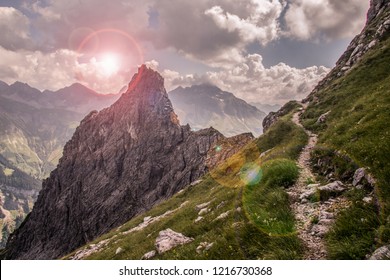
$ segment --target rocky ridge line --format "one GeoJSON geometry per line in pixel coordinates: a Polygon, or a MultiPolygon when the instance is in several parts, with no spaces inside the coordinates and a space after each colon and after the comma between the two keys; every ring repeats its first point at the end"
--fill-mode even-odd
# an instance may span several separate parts
{"type": "MultiPolygon", "coordinates": [[[[202,176],[209,170],[207,163],[210,152],[224,136],[213,128],[193,132],[189,126],[180,126],[176,115],[164,87],[164,80],[159,74],[143,65],[130,83],[127,91],[110,107],[99,112],[93,111],[85,117],[71,139],[66,145],[58,166],[45,181],[33,210],[20,227],[9,238],[6,249],[6,259],[52,259],[62,257],[110,230],[123,224],[133,217],[150,209],[158,202],[165,200],[202,176]]],[[[239,142],[243,145],[247,143],[249,137],[245,136],[239,142]]]]}
{"type": "Polygon", "coordinates": [[[382,40],[388,36],[390,29],[390,2],[387,0],[371,0],[370,4],[370,8],[367,14],[367,22],[362,32],[353,39],[347,49],[339,59],[334,67],[322,81],[316,86],[312,92],[304,101],[312,100],[316,93],[325,87],[336,78],[342,77],[352,69],[361,59],[367,52],[377,46],[382,40]]]}

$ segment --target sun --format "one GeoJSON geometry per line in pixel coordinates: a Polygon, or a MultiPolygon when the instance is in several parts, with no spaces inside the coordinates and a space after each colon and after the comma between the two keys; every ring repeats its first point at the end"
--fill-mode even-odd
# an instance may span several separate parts
{"type": "Polygon", "coordinates": [[[100,64],[102,68],[103,73],[107,76],[110,76],[117,73],[119,71],[120,65],[119,55],[112,53],[106,53],[104,54],[103,54],[100,60],[100,64]]]}

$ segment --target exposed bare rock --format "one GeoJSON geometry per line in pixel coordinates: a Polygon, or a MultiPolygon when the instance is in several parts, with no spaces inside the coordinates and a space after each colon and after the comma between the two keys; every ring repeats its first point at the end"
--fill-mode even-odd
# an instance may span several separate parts
{"type": "Polygon", "coordinates": [[[110,240],[111,239],[105,239],[96,244],[91,244],[87,246],[87,247],[76,252],[71,259],[74,260],[79,260],[84,259],[93,254],[94,253],[101,251],[105,246],[109,244],[110,240]]]}
{"type": "Polygon", "coordinates": [[[295,108],[298,107],[299,103],[295,101],[291,101],[287,103],[281,108],[276,112],[270,112],[263,120],[263,131],[264,133],[278,120],[290,112],[295,108]]]}
{"type": "Polygon", "coordinates": [[[332,195],[338,195],[345,191],[346,189],[345,185],[340,181],[336,181],[323,186],[321,186],[317,189],[321,192],[319,193],[325,193],[331,196],[332,195]]]}
{"type": "Polygon", "coordinates": [[[199,255],[200,254],[211,249],[214,244],[215,243],[201,242],[197,248],[196,247],[196,251],[199,255]]]}
{"type": "Polygon", "coordinates": [[[191,183],[191,184],[189,185],[194,186],[202,182],[204,180],[198,179],[200,180],[197,180],[191,183]]]}
{"type": "Polygon", "coordinates": [[[171,215],[180,209],[188,203],[188,201],[185,201],[177,208],[173,210],[169,210],[164,213],[161,215],[153,217],[149,216],[148,216],[144,218],[142,223],[131,229],[121,233],[125,235],[134,232],[139,231],[154,223],[159,221],[162,219],[171,215]]]}
{"type": "Polygon", "coordinates": [[[365,170],[364,168],[360,168],[356,170],[353,178],[353,186],[357,186],[362,180],[365,176],[365,170]]]}
{"type": "Polygon", "coordinates": [[[201,216],[208,213],[210,210],[211,209],[205,208],[204,208],[200,210],[198,214],[200,216],[201,216]]]}
{"type": "Polygon", "coordinates": [[[168,228],[168,229],[159,232],[159,235],[156,240],[155,245],[157,250],[159,254],[161,254],[172,249],[173,248],[177,246],[189,243],[193,241],[195,239],[187,237],[180,233],[174,231],[168,228]]]}
{"type": "Polygon", "coordinates": [[[236,153],[244,146],[254,139],[253,135],[250,133],[245,133],[239,135],[228,138],[219,138],[217,142],[215,142],[208,154],[207,160],[206,161],[207,165],[210,170],[214,168],[223,161],[236,153]]]}
{"type": "Polygon", "coordinates": [[[352,183],[355,187],[360,184],[363,184],[368,183],[369,186],[372,187],[375,185],[375,180],[372,176],[366,169],[367,168],[360,168],[356,170],[353,177],[353,181],[352,183]],[[366,182],[363,182],[365,178],[366,182]]]}
{"type": "Polygon", "coordinates": [[[115,253],[117,255],[121,253],[122,251],[123,253],[123,249],[120,247],[118,247],[115,253]]]}
{"type": "Polygon", "coordinates": [[[219,215],[215,220],[219,220],[224,219],[228,217],[231,211],[230,209],[229,211],[227,211],[219,215]]]}
{"type": "Polygon", "coordinates": [[[325,122],[327,117],[331,112],[332,111],[329,111],[323,114],[318,118],[317,123],[323,123],[325,122]]]}
{"type": "Polygon", "coordinates": [[[199,211],[200,210],[204,208],[208,207],[213,200],[212,200],[208,202],[207,202],[197,205],[196,205],[195,209],[199,211]]]}
{"type": "Polygon", "coordinates": [[[377,249],[369,258],[371,260],[390,260],[390,245],[386,245],[377,249]]]}
{"type": "Polygon", "coordinates": [[[330,84],[335,78],[342,77],[360,61],[364,54],[365,54],[380,43],[381,41],[385,39],[390,29],[390,15],[389,11],[390,7],[390,2],[386,0],[371,0],[371,5],[367,15],[367,20],[366,25],[362,32],[354,38],[344,53],[337,62],[336,65],[328,74],[315,88],[312,92],[304,101],[316,101],[316,93],[330,84]]]}
{"type": "Polygon", "coordinates": [[[364,202],[368,204],[372,203],[373,201],[373,197],[369,196],[365,197],[361,200],[364,202]]]}
{"type": "MultiPolygon", "coordinates": [[[[95,111],[84,118],[71,139],[66,145],[58,166],[45,181],[33,210],[18,230],[9,238],[6,258],[19,259],[51,259],[61,257],[114,228],[121,225],[136,215],[144,212],[157,203],[170,197],[205,174],[209,170],[206,160],[214,161],[208,153],[219,140],[226,139],[223,135],[213,128],[193,132],[189,126],[180,126],[164,88],[163,79],[159,74],[145,66],[141,66],[129,85],[128,90],[110,107],[99,112],[95,111]]],[[[218,159],[223,161],[223,155],[218,159]]]]}
{"type": "Polygon", "coordinates": [[[152,258],[156,255],[156,251],[154,250],[153,250],[149,252],[144,254],[142,257],[143,260],[147,260],[152,258]]]}

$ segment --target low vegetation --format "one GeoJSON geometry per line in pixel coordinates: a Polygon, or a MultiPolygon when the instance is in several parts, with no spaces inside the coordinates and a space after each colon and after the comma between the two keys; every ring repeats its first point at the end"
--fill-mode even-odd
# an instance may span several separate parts
{"type": "MultiPolygon", "coordinates": [[[[146,213],[134,218],[119,228],[110,232],[84,247],[88,248],[104,240],[109,240],[107,244],[100,250],[85,257],[89,259],[141,259],[144,254],[155,249],[155,241],[160,231],[168,228],[195,239],[190,243],[179,246],[165,253],[156,255],[154,259],[301,259],[303,251],[302,245],[296,234],[294,226],[294,217],[290,210],[288,196],[284,189],[294,183],[298,176],[299,171],[293,159],[297,157],[297,150],[304,145],[307,140],[302,129],[296,126],[286,118],[278,122],[269,132],[251,143],[207,175],[196,186],[190,186],[167,201],[163,202],[146,213]],[[174,211],[144,228],[138,231],[128,232],[143,222],[145,217],[156,217],[162,215],[168,211],[174,211]],[[202,242],[213,243],[211,248],[197,253],[197,248],[202,242]],[[209,202],[208,209],[201,214],[198,205],[209,202]],[[269,137],[283,139],[279,144],[272,141],[269,137]],[[286,139],[300,139],[296,143],[292,144],[286,139]],[[271,149],[265,155],[261,152],[271,149]],[[203,218],[195,223],[199,216],[203,218]],[[225,214],[223,219],[220,214],[225,214]]],[[[73,254],[64,258],[70,258],[73,254]]]]}
{"type": "Polygon", "coordinates": [[[317,93],[318,102],[313,102],[306,111],[303,117],[304,125],[319,134],[319,147],[314,154],[315,160],[327,158],[330,167],[334,168],[336,177],[351,181],[353,174],[357,167],[367,167],[376,180],[375,194],[378,199],[378,208],[373,203],[364,204],[354,196],[350,197],[351,206],[340,214],[333,229],[327,238],[330,256],[337,259],[361,259],[378,247],[390,243],[390,132],[389,128],[390,118],[390,38],[379,44],[375,49],[371,51],[344,77],[337,79],[326,88],[317,93]],[[324,123],[316,122],[320,115],[329,112],[324,123]]]}

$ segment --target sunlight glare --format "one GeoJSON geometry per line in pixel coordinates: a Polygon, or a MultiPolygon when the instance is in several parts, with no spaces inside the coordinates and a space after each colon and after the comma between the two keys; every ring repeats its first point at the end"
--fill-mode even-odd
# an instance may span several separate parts
{"type": "Polygon", "coordinates": [[[118,56],[112,53],[107,53],[103,55],[100,61],[104,75],[110,76],[117,73],[120,67],[120,62],[118,56]]]}

